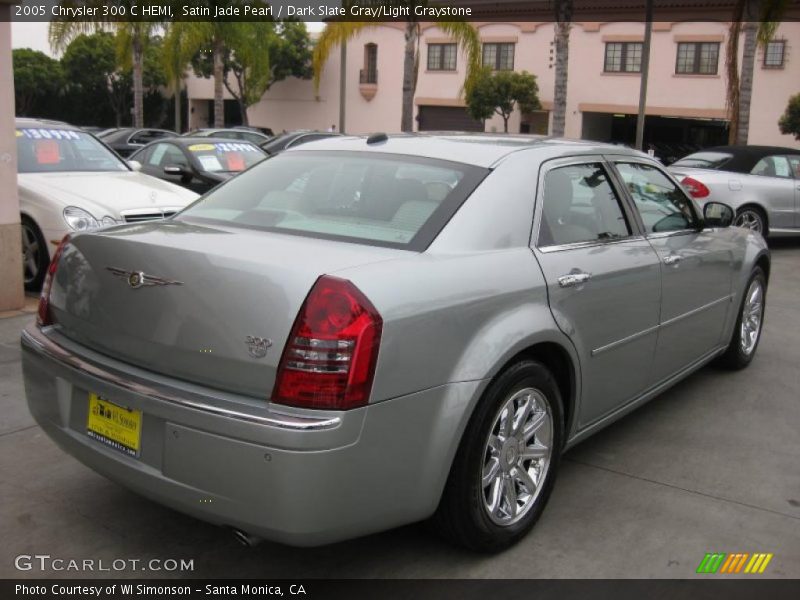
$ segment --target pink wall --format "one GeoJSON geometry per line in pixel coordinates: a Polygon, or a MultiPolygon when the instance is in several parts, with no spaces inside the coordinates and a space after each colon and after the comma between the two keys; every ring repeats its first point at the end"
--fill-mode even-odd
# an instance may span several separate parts
{"type": "MultiPolygon", "coordinates": [[[[648,96],[648,114],[697,118],[725,118],[725,42],[729,24],[721,22],[656,22],[654,26],[648,96]],[[720,55],[717,75],[675,75],[677,41],[720,41],[720,55]]],[[[640,81],[639,74],[609,74],[603,72],[605,42],[610,41],[633,41],[643,38],[644,24],[632,22],[575,23],[571,30],[566,135],[577,138],[597,133],[596,125],[584,120],[584,112],[601,113],[636,112],[640,81]]],[[[386,23],[366,30],[348,44],[347,132],[399,131],[404,40],[402,27],[386,23]],[[363,47],[370,42],[378,44],[378,83],[376,95],[369,101],[359,91],[359,71],[363,66],[363,47]]],[[[326,67],[317,97],[310,81],[290,80],[277,83],[249,113],[252,124],[268,126],[276,130],[301,128],[326,129],[338,121],[339,52],[335,50],[326,67]]],[[[785,67],[777,70],[763,69],[760,49],[757,58],[751,122],[750,142],[799,147],[800,143],[778,132],[777,121],[792,94],[800,92],[800,23],[783,23],[775,38],[787,40],[785,67]]],[[[550,109],[553,99],[554,71],[551,52],[554,29],[552,23],[476,23],[483,41],[515,41],[515,69],[529,71],[537,76],[541,102],[550,109]]],[[[459,95],[464,79],[465,56],[459,54],[456,72],[427,71],[427,42],[445,41],[447,36],[433,24],[423,27],[416,104],[434,103],[455,106],[464,105],[459,95]]],[[[189,83],[189,98],[211,98],[210,81],[192,79],[189,83]]],[[[502,131],[502,120],[498,117],[486,121],[486,131],[502,131]]],[[[509,123],[509,131],[519,131],[520,115],[515,113],[509,123]]]]}

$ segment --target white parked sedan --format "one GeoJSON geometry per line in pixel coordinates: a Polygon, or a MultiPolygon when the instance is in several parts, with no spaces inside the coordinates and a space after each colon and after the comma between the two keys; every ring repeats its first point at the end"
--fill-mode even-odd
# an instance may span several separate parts
{"type": "Polygon", "coordinates": [[[16,133],[18,160],[18,179],[21,214],[23,262],[25,287],[29,290],[39,290],[56,245],[67,233],[89,230],[116,224],[159,219],[173,214],[197,198],[196,193],[136,171],[90,134],[65,124],[31,119],[16,119],[16,133]]]}

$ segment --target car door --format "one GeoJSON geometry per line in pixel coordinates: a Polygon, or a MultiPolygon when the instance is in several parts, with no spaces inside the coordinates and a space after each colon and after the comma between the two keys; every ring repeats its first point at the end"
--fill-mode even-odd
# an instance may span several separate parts
{"type": "Polygon", "coordinates": [[[588,425],[635,398],[652,383],[651,373],[656,344],[661,292],[659,258],[641,233],[629,207],[613,185],[609,170],[601,156],[548,160],[540,172],[533,240],[533,250],[546,279],[551,311],[559,327],[572,341],[581,360],[582,396],[578,417],[580,427],[588,425]]]}
{"type": "Polygon", "coordinates": [[[789,160],[785,155],[770,155],[760,159],[753,168],[745,183],[750,193],[751,200],[760,202],[768,212],[768,226],[770,230],[790,228],[795,227],[796,211],[796,181],[793,176],[789,160]]]}
{"type": "Polygon", "coordinates": [[[704,229],[698,210],[679,185],[653,163],[633,158],[614,160],[615,169],[635,207],[646,237],[660,258],[662,275],[662,292],[657,347],[653,373],[657,381],[662,381],[718,348],[724,341],[722,337],[726,316],[731,309],[732,295],[733,248],[721,241],[712,229],[704,229]]]}
{"type": "Polygon", "coordinates": [[[788,155],[787,159],[789,162],[794,180],[795,196],[795,203],[794,205],[795,209],[793,223],[794,228],[800,228],[800,155],[788,155]]]}

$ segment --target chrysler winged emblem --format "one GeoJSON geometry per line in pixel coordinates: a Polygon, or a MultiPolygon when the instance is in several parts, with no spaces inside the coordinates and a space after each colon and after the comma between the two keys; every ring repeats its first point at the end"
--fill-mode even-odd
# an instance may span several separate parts
{"type": "Polygon", "coordinates": [[[254,358],[262,358],[267,355],[268,348],[272,346],[273,343],[270,339],[256,336],[246,336],[245,340],[247,345],[249,354],[254,358]]]}
{"type": "Polygon", "coordinates": [[[181,285],[183,285],[183,282],[175,280],[162,278],[148,275],[141,271],[130,271],[115,267],[106,267],[106,269],[114,275],[126,281],[131,288],[136,289],[146,286],[181,285]]]}

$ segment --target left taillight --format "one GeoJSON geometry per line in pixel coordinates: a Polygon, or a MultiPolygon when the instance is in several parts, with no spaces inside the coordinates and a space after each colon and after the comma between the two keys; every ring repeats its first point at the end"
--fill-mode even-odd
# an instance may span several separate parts
{"type": "Polygon", "coordinates": [[[364,294],[349,281],[323,275],[316,282],[302,306],[287,341],[278,370],[272,398],[275,403],[307,408],[345,410],[364,406],[368,402],[374,377],[383,324],[381,316],[364,294]]]}
{"type": "Polygon", "coordinates": [[[50,293],[53,279],[57,270],[64,248],[69,243],[70,235],[68,234],[62,239],[57,248],[50,263],[42,288],[39,303],[37,315],[37,326],[42,327],[54,324],[53,323],[50,307],[50,293]]]}

